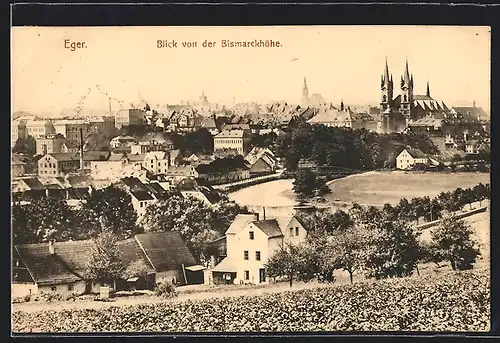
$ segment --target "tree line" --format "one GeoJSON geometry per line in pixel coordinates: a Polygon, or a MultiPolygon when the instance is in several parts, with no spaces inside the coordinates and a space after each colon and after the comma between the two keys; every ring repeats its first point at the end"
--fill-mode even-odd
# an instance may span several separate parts
{"type": "Polygon", "coordinates": [[[376,279],[409,276],[415,271],[419,274],[418,263],[433,262],[437,264],[444,261],[449,262],[453,270],[462,270],[471,269],[480,253],[477,243],[472,236],[473,232],[472,228],[462,220],[455,217],[454,213],[445,214],[440,223],[431,230],[431,241],[420,240],[421,232],[410,222],[408,217],[401,215],[394,217],[394,212],[388,210],[386,205],[382,211],[372,207],[365,207],[355,204],[347,212],[340,210],[334,213],[329,212],[299,215],[299,219],[308,230],[307,240],[297,246],[285,242],[266,264],[268,275],[272,277],[286,277],[291,285],[293,280],[308,281],[315,279],[325,282],[334,282],[333,271],[340,270],[346,271],[352,284],[355,274],[363,274],[367,277],[376,279]]]}
{"type": "Polygon", "coordinates": [[[354,130],[349,128],[333,127],[327,127],[323,125],[310,125],[304,122],[300,122],[290,128],[287,133],[277,138],[276,147],[277,155],[284,158],[287,169],[291,171],[297,171],[299,160],[312,160],[317,166],[340,167],[356,170],[369,170],[395,167],[395,158],[405,147],[410,146],[417,148],[427,154],[436,154],[440,151],[427,135],[419,133],[403,133],[380,134],[364,129],[354,130]]]}
{"type": "Polygon", "coordinates": [[[207,258],[204,249],[204,244],[211,240],[222,236],[238,213],[248,213],[246,208],[228,200],[225,196],[217,203],[210,205],[201,200],[191,197],[186,198],[176,193],[169,194],[164,199],[149,205],[143,218],[139,220],[136,212],[133,207],[131,197],[126,191],[115,185],[92,191],[89,197],[77,207],[69,206],[65,200],[51,197],[34,198],[27,204],[14,203],[12,207],[12,228],[14,245],[46,242],[53,239],[60,241],[93,239],[101,233],[103,225],[119,240],[129,238],[145,231],[164,231],[177,230],[198,261],[203,261],[207,258]]]}

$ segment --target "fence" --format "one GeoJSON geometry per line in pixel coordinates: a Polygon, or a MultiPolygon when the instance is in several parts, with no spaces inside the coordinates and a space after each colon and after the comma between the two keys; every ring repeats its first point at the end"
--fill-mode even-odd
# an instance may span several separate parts
{"type": "MultiPolygon", "coordinates": [[[[488,206],[483,206],[485,207],[482,207],[465,212],[457,214],[455,214],[456,219],[461,219],[472,215],[484,212],[487,210],[488,206]]],[[[441,222],[441,219],[429,222],[417,226],[417,228],[423,230],[429,228],[438,224],[441,222]]]]}

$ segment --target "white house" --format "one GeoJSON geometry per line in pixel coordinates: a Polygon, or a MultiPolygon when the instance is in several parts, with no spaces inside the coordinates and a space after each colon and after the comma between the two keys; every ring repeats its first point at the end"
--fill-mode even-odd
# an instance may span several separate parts
{"type": "Polygon", "coordinates": [[[307,234],[306,230],[300,222],[293,216],[281,217],[269,219],[259,220],[258,214],[240,214],[235,219],[226,232],[226,257],[211,270],[208,273],[209,275],[205,282],[226,283],[249,283],[254,284],[267,283],[268,279],[266,273],[265,265],[270,257],[286,242],[297,244],[305,240],[307,234]]]}
{"type": "Polygon", "coordinates": [[[420,164],[428,165],[429,161],[428,156],[418,149],[407,147],[396,157],[396,168],[403,170],[407,169],[412,166],[420,164]]]}

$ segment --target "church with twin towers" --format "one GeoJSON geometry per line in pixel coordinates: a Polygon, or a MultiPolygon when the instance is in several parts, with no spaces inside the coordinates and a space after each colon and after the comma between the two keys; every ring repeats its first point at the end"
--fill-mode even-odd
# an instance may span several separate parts
{"type": "Polygon", "coordinates": [[[414,79],[409,69],[408,60],[406,62],[404,72],[400,77],[399,90],[399,94],[394,97],[394,84],[393,77],[389,70],[388,62],[386,57],[384,72],[381,76],[380,117],[380,131],[386,133],[395,132],[399,132],[405,129],[411,121],[415,121],[424,117],[445,118],[451,109],[442,101],[436,100],[431,97],[429,82],[427,81],[425,95],[414,94],[414,79]]]}
{"type": "MultiPolygon", "coordinates": [[[[406,60],[404,71],[400,78],[400,82],[395,86],[392,74],[390,72],[389,65],[386,57],[385,66],[380,81],[380,102],[377,107],[370,109],[370,114],[376,122],[376,131],[383,133],[400,132],[406,129],[409,124],[425,117],[431,117],[434,119],[443,119],[449,117],[451,109],[442,101],[432,98],[431,95],[429,81],[427,81],[426,88],[426,92],[424,95],[414,94],[414,86],[415,82],[413,76],[410,72],[408,60],[406,60]]],[[[302,93],[301,107],[322,107],[321,104],[325,104],[323,97],[319,94],[314,94],[310,97],[305,77],[302,93]]],[[[342,108],[341,112],[349,111],[351,110],[342,108]]],[[[332,105],[325,110],[333,110],[332,105]]]]}

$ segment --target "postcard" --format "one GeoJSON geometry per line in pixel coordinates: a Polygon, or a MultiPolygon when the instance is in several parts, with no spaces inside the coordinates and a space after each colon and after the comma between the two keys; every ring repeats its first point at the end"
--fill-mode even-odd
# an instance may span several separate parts
{"type": "Polygon", "coordinates": [[[11,199],[12,227],[11,293],[13,333],[131,333],[402,332],[488,332],[491,326],[490,247],[490,35],[490,27],[460,26],[286,26],[220,27],[40,27],[12,27],[11,199]]]}

